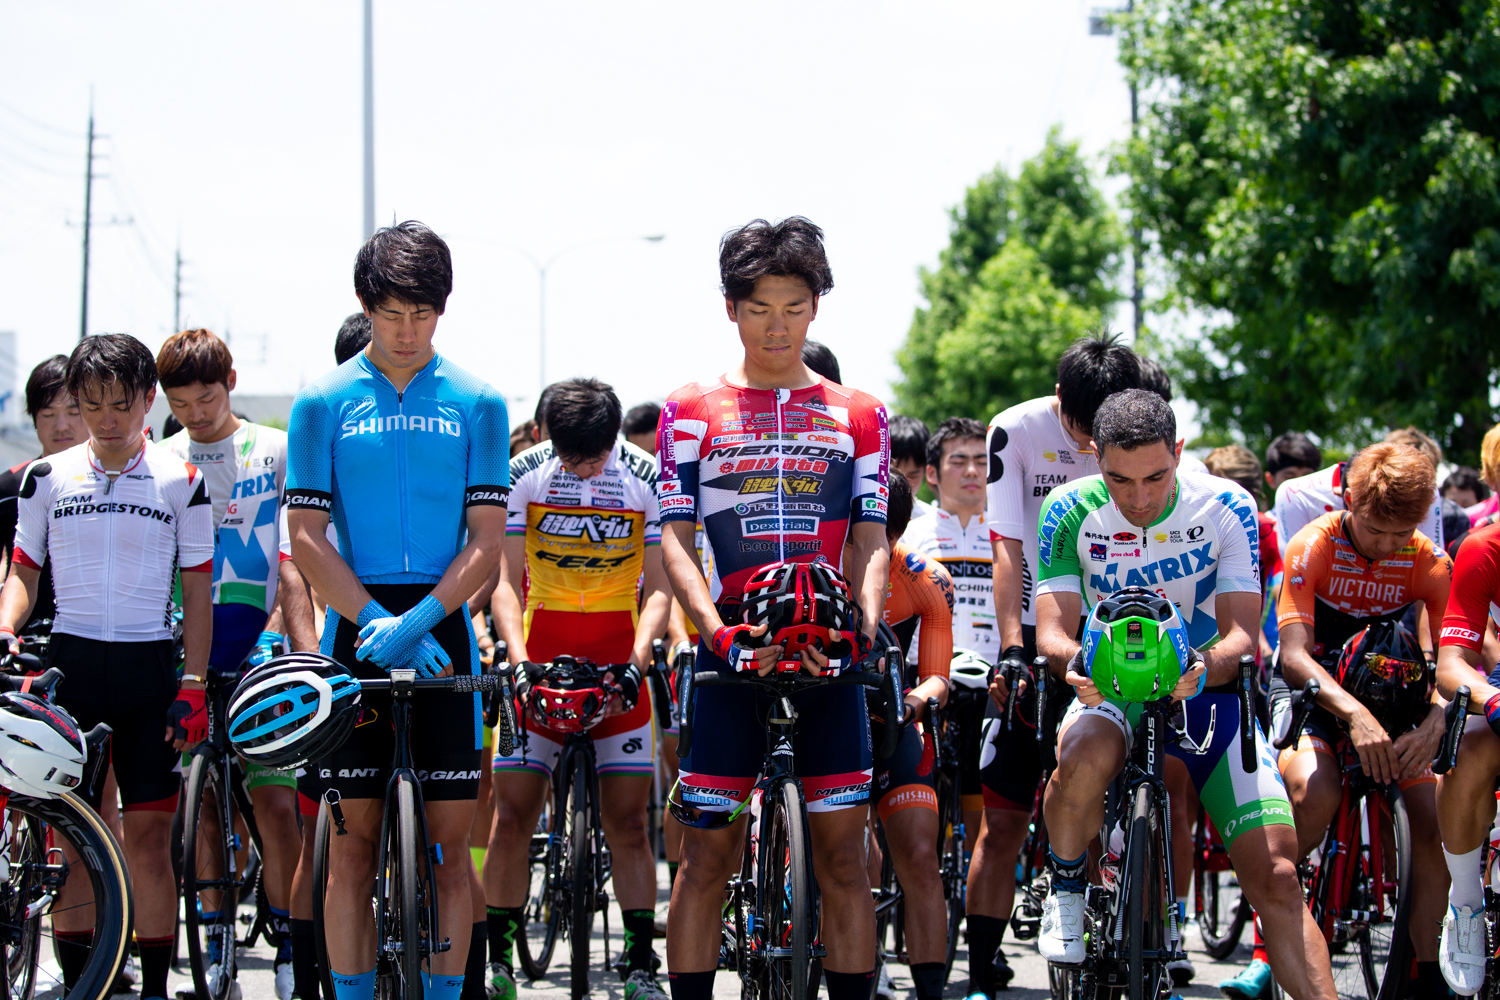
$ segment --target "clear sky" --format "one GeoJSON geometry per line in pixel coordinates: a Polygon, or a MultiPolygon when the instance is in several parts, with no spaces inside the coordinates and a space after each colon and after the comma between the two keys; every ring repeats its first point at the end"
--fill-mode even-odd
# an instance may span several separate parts
{"type": "MultiPolygon", "coordinates": [[[[567,252],[547,273],[548,379],[593,374],[613,383],[626,406],[727,368],[739,348],[717,288],[717,238],[750,218],[804,214],[825,228],[835,284],[811,330],[840,356],[845,383],[888,397],[898,349],[919,299],[916,271],[946,244],[949,208],[981,172],[1034,155],[1055,122],[1097,156],[1128,134],[1128,97],[1112,39],[1088,36],[1089,3],[1061,0],[692,3],[399,3],[375,0],[376,220],[420,218],[451,242],[456,286],[438,330],[438,347],[505,393],[517,423],[534,405],[538,374],[537,270],[506,243],[544,260],[583,241],[626,237],[567,252]],[[665,233],[659,244],[629,238],[665,233]]],[[[83,136],[92,84],[104,178],[95,183],[95,220],[129,216],[134,223],[96,229],[89,331],[130,331],[154,348],[172,331],[172,255],[180,237],[184,261],[183,323],[230,333],[243,392],[289,393],[332,366],[332,336],[355,307],[350,271],[361,237],[361,2],[214,4],[153,2],[41,4],[2,0],[0,10],[0,271],[0,328],[18,331],[22,372],[46,355],[70,350],[78,335],[83,136]]]]}

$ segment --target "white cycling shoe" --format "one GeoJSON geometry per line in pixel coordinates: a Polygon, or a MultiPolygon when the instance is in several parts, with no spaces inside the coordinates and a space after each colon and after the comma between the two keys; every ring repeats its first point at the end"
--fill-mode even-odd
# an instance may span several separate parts
{"type": "Polygon", "coordinates": [[[291,962],[283,962],[275,965],[274,984],[274,989],[277,1000],[292,1000],[295,987],[293,967],[291,962]]]}
{"type": "Polygon", "coordinates": [[[1083,893],[1055,890],[1045,898],[1037,945],[1039,953],[1049,962],[1071,965],[1081,964],[1085,957],[1083,931],[1085,898],[1083,893]]]}
{"type": "Polygon", "coordinates": [[[1471,996],[1477,993],[1483,984],[1486,958],[1485,917],[1483,910],[1476,913],[1467,906],[1457,910],[1450,905],[1443,921],[1440,943],[1439,968],[1445,980],[1454,992],[1462,996],[1471,996]]]}
{"type": "Polygon", "coordinates": [[[882,963],[874,995],[881,1000],[897,1000],[897,990],[886,966],[882,963]]]}

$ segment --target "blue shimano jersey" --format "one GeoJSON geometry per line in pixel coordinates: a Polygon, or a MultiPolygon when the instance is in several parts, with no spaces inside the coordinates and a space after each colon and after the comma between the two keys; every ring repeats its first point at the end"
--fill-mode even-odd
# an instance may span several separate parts
{"type": "Polygon", "coordinates": [[[509,490],[509,425],[505,401],[493,387],[437,354],[401,392],[361,353],[303,389],[296,397],[290,416],[286,502],[289,508],[328,511],[338,533],[340,554],[363,584],[436,583],[461,549],[466,534],[465,509],[478,504],[506,508],[509,490]]]}

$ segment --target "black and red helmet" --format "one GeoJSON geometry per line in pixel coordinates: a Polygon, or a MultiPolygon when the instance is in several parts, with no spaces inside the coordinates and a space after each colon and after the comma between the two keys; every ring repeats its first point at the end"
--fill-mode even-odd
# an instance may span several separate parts
{"type": "Polygon", "coordinates": [[[855,653],[852,639],[862,628],[862,614],[843,575],[821,556],[812,561],[771,563],[757,569],[745,584],[741,616],[744,623],[752,625],[768,625],[768,632],[760,641],[767,645],[783,644],[786,657],[793,658],[804,649],[813,649],[832,659],[847,659],[855,653]],[[837,641],[831,637],[834,631],[841,634],[837,641]]]}
{"type": "Polygon", "coordinates": [[[1395,738],[1417,727],[1429,713],[1433,681],[1432,672],[1414,636],[1398,621],[1383,621],[1368,626],[1351,636],[1344,645],[1334,670],[1334,679],[1372,713],[1390,737],[1395,738]]]}

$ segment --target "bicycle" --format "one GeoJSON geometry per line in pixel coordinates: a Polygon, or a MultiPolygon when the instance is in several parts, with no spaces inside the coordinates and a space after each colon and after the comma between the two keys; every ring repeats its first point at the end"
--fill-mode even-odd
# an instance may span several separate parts
{"type": "MultiPolygon", "coordinates": [[[[1132,1000],[1155,1000],[1172,992],[1167,964],[1185,957],[1173,890],[1170,814],[1165,776],[1166,744],[1175,743],[1194,756],[1206,753],[1213,742],[1217,714],[1211,710],[1208,732],[1197,743],[1184,731],[1170,732],[1170,717],[1178,703],[1166,697],[1142,704],[1140,717],[1123,771],[1113,784],[1100,837],[1105,849],[1099,863],[1100,883],[1088,886],[1084,916],[1085,959],[1079,966],[1048,964],[1052,996],[1064,998],[1100,998],[1122,991],[1132,1000]]],[[[1247,655],[1239,663],[1240,750],[1243,769],[1253,773],[1258,765],[1252,695],[1253,658],[1247,655]]]]}
{"type": "MultiPolygon", "coordinates": [[[[603,838],[596,752],[587,728],[603,714],[609,694],[603,683],[604,674],[625,665],[596,665],[587,659],[559,656],[530,675],[531,683],[567,690],[578,706],[577,730],[568,732],[553,770],[549,823],[545,833],[533,834],[531,848],[531,890],[525,906],[525,928],[516,938],[521,965],[530,979],[540,978],[548,969],[558,939],[566,933],[569,943],[571,996],[578,1000],[588,993],[590,948],[594,913],[604,914],[605,966],[609,968],[608,892],[605,888],[612,871],[610,852],[603,838]]],[[[523,747],[527,746],[525,715],[519,735],[523,747]]],[[[644,684],[640,696],[651,697],[651,691],[644,684]]]]}
{"type": "MultiPolygon", "coordinates": [[[[388,1000],[419,1000],[423,996],[422,961],[450,949],[451,940],[441,937],[432,863],[443,864],[441,845],[430,845],[426,827],[425,805],[412,754],[410,736],[413,699],[417,692],[497,693],[499,724],[495,746],[502,755],[513,751],[515,728],[513,701],[509,693],[512,667],[505,663],[485,674],[421,678],[412,669],[392,669],[388,679],[360,679],[361,691],[391,691],[391,719],[396,737],[376,853],[374,903],[377,968],[377,995],[388,1000]]],[[[338,790],[330,787],[323,795],[316,822],[313,863],[313,908],[314,934],[325,996],[335,996],[327,950],[325,903],[331,836],[346,834],[338,790]]]]}
{"type": "MultiPolygon", "coordinates": [[[[1346,742],[1339,749],[1344,786],[1340,803],[1320,846],[1298,867],[1308,905],[1329,946],[1334,983],[1340,997],[1392,998],[1405,995],[1412,962],[1412,947],[1408,930],[1412,864],[1410,824],[1400,788],[1394,783],[1379,785],[1365,775],[1353,750],[1346,742]]],[[[1312,680],[1293,696],[1293,721],[1290,731],[1273,744],[1280,750],[1293,745],[1318,693],[1317,681],[1312,680]]],[[[1272,980],[1272,997],[1284,996],[1279,985],[1272,980]]]]}
{"type": "MultiPolygon", "coordinates": [[[[1050,879],[1046,866],[1049,845],[1043,808],[1043,795],[1050,773],[1055,767],[1055,738],[1047,718],[1049,675],[1049,664],[1046,657],[1038,656],[1033,661],[1030,677],[1037,689],[1037,727],[1036,738],[1041,749],[1042,770],[1034,796],[1027,835],[1018,858],[1017,891],[1010,919],[1012,932],[1017,940],[1033,941],[1039,934],[1044,900],[1050,891],[1050,879]]],[[[1021,673],[1015,666],[1006,671],[1008,690],[1014,690],[1021,673]]],[[[1008,730],[1014,726],[1015,713],[1008,703],[1005,724],[1008,730]]]]}
{"type": "Polygon", "coordinates": [[[192,750],[173,826],[173,843],[181,848],[179,879],[190,967],[196,997],[202,1000],[228,1000],[237,978],[237,948],[249,947],[270,922],[269,904],[259,886],[261,840],[238,760],[228,744],[225,706],[242,674],[209,670],[206,680],[205,704],[208,716],[208,738],[192,750]],[[256,908],[245,940],[237,938],[238,909],[247,902],[256,908]]]}
{"type": "MultiPolygon", "coordinates": [[[[679,756],[687,756],[692,743],[693,691],[696,686],[740,685],[766,690],[773,698],[766,720],[767,746],[760,777],[750,796],[759,800],[759,817],[746,827],[741,873],[728,882],[732,918],[726,918],[725,931],[733,940],[732,958],[746,996],[767,1000],[807,1000],[813,969],[826,953],[815,937],[820,919],[819,901],[811,867],[807,813],[801,784],[793,769],[793,738],[797,713],[790,700],[795,693],[823,686],[861,686],[883,691],[883,715],[896,718],[902,701],[894,670],[880,674],[858,671],[815,677],[798,671],[775,671],[764,677],[752,673],[730,674],[708,671],[687,675],[679,697],[685,709],[679,735],[679,756]]],[[[880,749],[883,758],[893,754],[900,734],[898,726],[887,726],[880,749]]]]}
{"type": "MultiPolygon", "coordinates": [[[[119,844],[84,797],[98,794],[109,759],[110,727],[102,723],[83,735],[87,753],[82,779],[76,790],[50,799],[17,794],[0,787],[0,963],[5,969],[7,997],[28,1000],[37,994],[63,993],[65,985],[53,962],[43,963],[43,945],[51,938],[50,953],[56,957],[55,917],[69,909],[91,909],[93,922],[90,952],[68,996],[77,1000],[105,1000],[112,995],[116,979],[125,962],[133,930],[133,905],[130,879],[119,844]],[[86,902],[57,905],[78,865],[87,878],[90,897],[86,902]]],[[[0,673],[0,691],[23,690],[51,702],[64,675],[54,667],[29,678],[0,673]]],[[[0,668],[38,674],[40,662],[29,654],[0,658],[0,668]]]]}

